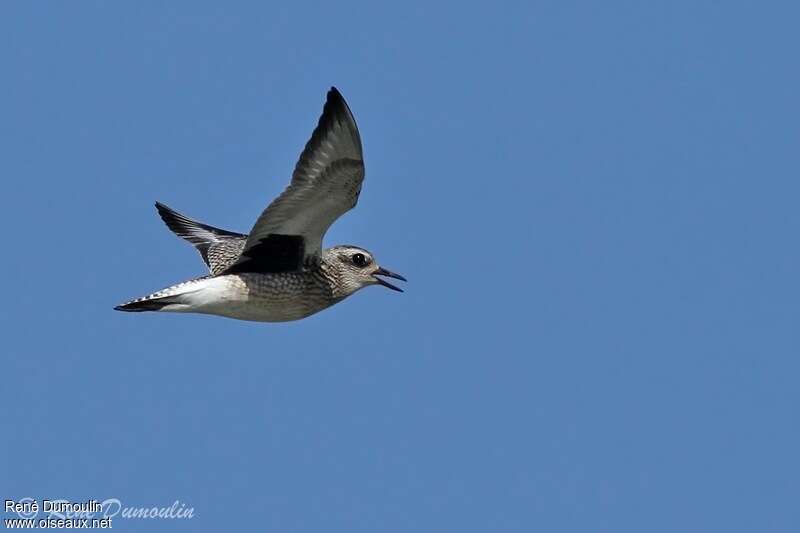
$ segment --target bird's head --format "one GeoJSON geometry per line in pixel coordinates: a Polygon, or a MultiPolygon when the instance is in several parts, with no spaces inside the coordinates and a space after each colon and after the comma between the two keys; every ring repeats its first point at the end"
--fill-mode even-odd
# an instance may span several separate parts
{"type": "Polygon", "coordinates": [[[324,250],[324,262],[338,274],[339,288],[345,297],[366,286],[378,284],[396,291],[403,292],[400,288],[384,280],[380,276],[406,281],[404,277],[379,266],[370,252],[362,248],[350,245],[343,245],[324,250]]]}

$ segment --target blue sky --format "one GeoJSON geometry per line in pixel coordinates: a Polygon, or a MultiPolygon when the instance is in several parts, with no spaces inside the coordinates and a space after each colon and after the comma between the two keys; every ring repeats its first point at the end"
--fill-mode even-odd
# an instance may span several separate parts
{"type": "Polygon", "coordinates": [[[0,7],[2,226],[5,230],[2,380],[0,495],[4,498],[120,499],[127,507],[169,506],[175,499],[196,509],[192,520],[118,520],[116,531],[314,531],[791,532],[800,526],[798,270],[800,134],[797,5],[789,2],[545,2],[441,4],[409,3],[9,2],[0,7]],[[404,295],[373,287],[310,319],[288,324],[256,324],[206,316],[116,313],[114,304],[204,272],[198,255],[164,228],[152,205],[156,199],[214,225],[246,232],[265,205],[283,189],[332,84],[344,93],[361,127],[367,174],[359,205],[330,229],[325,244],[354,243],[372,250],[382,264],[410,279],[404,295]]]}

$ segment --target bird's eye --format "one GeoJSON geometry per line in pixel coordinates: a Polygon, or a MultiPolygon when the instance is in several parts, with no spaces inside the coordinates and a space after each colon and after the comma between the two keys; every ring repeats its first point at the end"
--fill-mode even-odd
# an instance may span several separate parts
{"type": "Polygon", "coordinates": [[[364,254],[360,253],[356,253],[351,258],[354,265],[358,267],[364,267],[368,265],[369,261],[364,254]]]}

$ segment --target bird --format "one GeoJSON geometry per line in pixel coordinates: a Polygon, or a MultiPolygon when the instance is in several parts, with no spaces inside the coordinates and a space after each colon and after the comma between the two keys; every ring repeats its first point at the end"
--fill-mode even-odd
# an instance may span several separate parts
{"type": "Polygon", "coordinates": [[[282,322],[302,319],[338,303],[366,286],[378,285],[400,292],[404,291],[384,278],[407,281],[405,277],[380,266],[371,252],[356,245],[339,245],[323,249],[322,240],[327,230],[337,219],[357,204],[365,174],[361,139],[353,114],[340,92],[334,86],[329,90],[319,121],[296,164],[289,185],[260,215],[247,235],[214,227],[181,214],[162,203],[156,202],[157,212],[170,230],[196,248],[209,270],[207,275],[176,284],[116,306],[115,310],[130,312],[145,311],[206,314],[257,322],[282,322]]]}

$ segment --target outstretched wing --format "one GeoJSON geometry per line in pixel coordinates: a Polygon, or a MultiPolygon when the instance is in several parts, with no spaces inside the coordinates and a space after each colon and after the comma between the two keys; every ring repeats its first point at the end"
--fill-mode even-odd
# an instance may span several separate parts
{"type": "Polygon", "coordinates": [[[196,248],[207,265],[212,275],[219,274],[231,266],[240,256],[245,244],[247,236],[242,234],[221,229],[200,222],[181,214],[162,203],[156,201],[156,207],[160,216],[165,223],[175,234],[189,242],[196,248]]]}
{"type": "Polygon", "coordinates": [[[353,115],[336,87],[330,89],[318,124],[300,157],[293,174],[291,182],[287,189],[263,211],[251,231],[241,255],[227,272],[278,272],[295,270],[310,262],[319,261],[323,236],[334,221],[356,204],[364,176],[364,168],[360,136],[353,115]]]}

